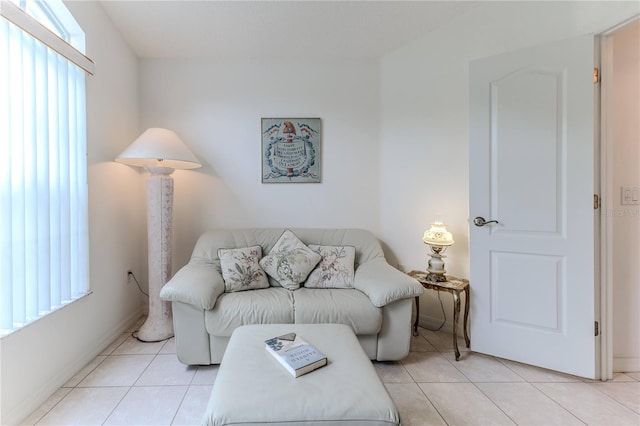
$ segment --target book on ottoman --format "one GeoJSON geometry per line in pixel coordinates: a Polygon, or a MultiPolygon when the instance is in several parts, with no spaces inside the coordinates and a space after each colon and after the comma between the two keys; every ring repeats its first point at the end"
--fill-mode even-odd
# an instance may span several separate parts
{"type": "Polygon", "coordinates": [[[321,367],[327,364],[327,357],[306,341],[295,333],[287,333],[287,334],[269,339],[265,341],[267,351],[287,369],[294,377],[298,377],[321,367]]]}

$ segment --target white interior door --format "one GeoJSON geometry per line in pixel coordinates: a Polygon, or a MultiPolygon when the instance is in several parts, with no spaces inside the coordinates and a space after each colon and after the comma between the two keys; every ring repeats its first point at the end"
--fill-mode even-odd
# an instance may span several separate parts
{"type": "Polygon", "coordinates": [[[594,99],[593,76],[594,40],[591,35],[474,61],[470,65],[470,206],[471,350],[595,379],[597,357],[595,332],[594,213],[594,99]],[[481,226],[472,223],[475,217],[499,221],[481,226]]]}

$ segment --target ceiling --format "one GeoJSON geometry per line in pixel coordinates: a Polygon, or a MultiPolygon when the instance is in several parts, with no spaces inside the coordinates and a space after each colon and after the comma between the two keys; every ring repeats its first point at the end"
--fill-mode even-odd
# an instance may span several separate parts
{"type": "Polygon", "coordinates": [[[241,0],[223,1],[216,0],[202,1],[120,1],[102,0],[101,5],[137,55],[143,58],[186,58],[207,57],[230,58],[238,57],[301,58],[378,58],[419,37],[445,24],[456,17],[479,5],[477,1],[248,1],[241,0]]]}

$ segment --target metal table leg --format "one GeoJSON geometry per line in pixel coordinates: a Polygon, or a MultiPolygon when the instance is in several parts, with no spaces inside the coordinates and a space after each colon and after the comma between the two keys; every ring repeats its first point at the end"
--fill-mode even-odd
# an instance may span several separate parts
{"type": "MultiPolygon", "coordinates": [[[[460,308],[460,300],[459,291],[454,291],[452,292],[454,303],[454,315],[453,334],[453,338],[455,354],[456,361],[458,361],[460,357],[460,353],[458,348],[457,335],[458,324],[459,320],[460,308]]],[[[466,316],[465,319],[466,321],[466,316]]],[[[465,333],[466,335],[466,330],[465,333]]]]}

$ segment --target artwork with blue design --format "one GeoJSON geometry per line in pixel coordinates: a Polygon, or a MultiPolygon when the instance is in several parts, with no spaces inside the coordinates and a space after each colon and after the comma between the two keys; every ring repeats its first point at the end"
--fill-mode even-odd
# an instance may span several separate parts
{"type": "Polygon", "coordinates": [[[262,118],[262,183],[320,183],[320,138],[321,134],[320,123],[320,118],[262,118]]]}

